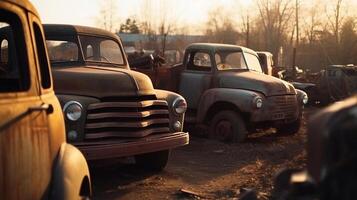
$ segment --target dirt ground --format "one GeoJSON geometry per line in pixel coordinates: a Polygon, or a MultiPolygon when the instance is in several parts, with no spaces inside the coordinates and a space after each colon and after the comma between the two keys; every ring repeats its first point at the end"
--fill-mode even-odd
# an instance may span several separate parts
{"type": "Polygon", "coordinates": [[[275,134],[273,129],[251,135],[244,143],[236,144],[227,144],[203,138],[195,137],[191,137],[190,144],[172,151],[171,157],[168,165],[164,171],[159,173],[150,173],[136,167],[130,159],[122,161],[107,163],[103,162],[91,164],[91,170],[94,192],[94,199],[238,199],[240,188],[253,188],[258,191],[261,199],[267,199],[271,194],[274,176],[281,170],[285,168],[296,168],[301,169],[305,167],[306,157],[306,153],[304,149],[306,144],[306,119],[318,109],[313,108],[309,108],[305,111],[303,124],[298,134],[289,136],[279,136],[275,134]],[[197,195],[188,195],[180,190],[182,189],[187,190],[197,195]]]}

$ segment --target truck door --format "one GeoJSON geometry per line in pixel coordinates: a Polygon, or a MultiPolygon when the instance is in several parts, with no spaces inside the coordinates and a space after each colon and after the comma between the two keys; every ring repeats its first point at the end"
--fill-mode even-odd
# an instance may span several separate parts
{"type": "Polygon", "coordinates": [[[65,142],[65,128],[63,116],[60,104],[55,94],[53,89],[53,85],[50,71],[47,51],[45,45],[44,33],[42,29],[41,23],[37,17],[29,12],[30,27],[32,35],[32,39],[35,43],[33,45],[37,65],[38,77],[40,77],[40,97],[44,105],[48,107],[47,117],[48,121],[50,141],[51,147],[50,146],[51,159],[55,159],[57,155],[60,148],[61,144],[65,142]]]}
{"type": "Polygon", "coordinates": [[[26,14],[23,9],[1,0],[0,5],[0,36],[1,44],[0,55],[1,59],[0,66],[0,167],[0,199],[43,199],[47,197],[47,190],[49,187],[51,175],[52,161],[50,157],[50,146],[48,130],[47,107],[40,98],[39,93],[39,87],[34,56],[31,46],[31,37],[29,33],[28,23],[26,14]]]}
{"type": "Polygon", "coordinates": [[[181,78],[179,86],[179,92],[186,100],[188,104],[188,108],[190,109],[197,110],[201,95],[205,92],[204,91],[210,88],[212,75],[213,65],[212,61],[213,61],[212,57],[210,56],[209,52],[197,51],[192,51],[187,55],[186,62],[186,68],[181,74],[181,78]]]}

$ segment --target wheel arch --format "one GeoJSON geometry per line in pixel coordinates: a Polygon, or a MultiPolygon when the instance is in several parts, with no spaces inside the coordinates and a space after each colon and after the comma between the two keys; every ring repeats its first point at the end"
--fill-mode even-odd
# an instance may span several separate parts
{"type": "Polygon", "coordinates": [[[56,199],[60,200],[69,199],[77,199],[81,196],[92,196],[92,191],[89,171],[86,160],[80,151],[76,148],[70,144],[64,143],[61,147],[53,169],[52,181],[51,186],[50,199],[56,199]]]}
{"type": "Polygon", "coordinates": [[[206,113],[205,117],[203,121],[205,124],[209,123],[218,112],[226,110],[232,110],[234,111],[241,116],[245,123],[246,123],[250,120],[248,120],[250,117],[250,113],[246,112],[242,112],[236,105],[231,102],[221,101],[217,101],[219,102],[216,102],[212,105],[209,108],[206,113]]]}
{"type": "Polygon", "coordinates": [[[226,109],[234,109],[237,113],[241,115],[245,122],[248,122],[251,114],[254,110],[253,105],[253,101],[257,96],[261,97],[262,94],[252,91],[245,90],[241,89],[219,88],[215,88],[206,91],[201,97],[199,106],[197,112],[197,123],[204,123],[208,120],[213,117],[214,114],[221,110],[226,109]]]}

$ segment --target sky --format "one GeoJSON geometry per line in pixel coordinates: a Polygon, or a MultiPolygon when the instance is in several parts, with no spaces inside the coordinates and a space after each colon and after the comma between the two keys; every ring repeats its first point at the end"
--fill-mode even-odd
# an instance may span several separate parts
{"type": "MultiPolygon", "coordinates": [[[[30,0],[37,9],[42,19],[43,23],[60,23],[93,26],[98,26],[98,22],[101,10],[105,2],[109,2],[109,0],[51,0],[30,0]]],[[[218,6],[224,6],[228,8],[231,7],[239,2],[243,5],[248,5],[254,0],[149,0],[151,5],[158,13],[162,6],[162,2],[165,2],[169,6],[167,10],[170,15],[175,15],[176,20],[179,20],[182,24],[193,25],[206,22],[209,11],[218,6]]],[[[143,8],[142,4],[144,0],[113,0],[117,11],[115,13],[120,21],[122,21],[129,17],[140,15],[140,13],[143,8]]]]}
{"type": "MultiPolygon", "coordinates": [[[[146,21],[143,17],[144,2],[148,2],[149,6],[154,11],[153,15],[162,16],[164,11],[175,20],[177,24],[182,24],[191,28],[189,31],[196,32],[202,27],[207,20],[209,13],[212,9],[221,7],[224,12],[231,16],[235,16],[235,19],[240,20],[239,11],[245,10],[251,13],[258,11],[253,9],[255,0],[59,0],[30,0],[37,9],[41,17],[43,23],[70,24],[82,25],[100,27],[100,23],[101,11],[108,2],[113,1],[115,10],[115,15],[116,21],[118,21],[116,29],[129,17],[135,17],[142,21],[146,21]]],[[[350,10],[354,12],[352,8],[357,8],[357,0],[343,0],[349,2],[350,10]]],[[[331,5],[330,0],[314,0],[320,2],[324,5],[331,5]]],[[[311,0],[300,0],[305,6],[312,5],[311,0]]]]}

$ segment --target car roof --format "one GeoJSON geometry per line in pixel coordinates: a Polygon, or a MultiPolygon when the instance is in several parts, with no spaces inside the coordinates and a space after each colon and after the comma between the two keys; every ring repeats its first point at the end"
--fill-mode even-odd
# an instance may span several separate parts
{"type": "Polygon", "coordinates": [[[44,30],[46,35],[75,35],[79,34],[92,35],[102,36],[114,38],[120,38],[115,34],[110,32],[99,28],[90,27],[86,26],[75,25],[63,24],[43,24],[44,30]]]}
{"type": "Polygon", "coordinates": [[[16,5],[21,7],[26,10],[31,12],[37,16],[39,16],[39,15],[36,9],[32,4],[30,1],[26,0],[0,0],[0,1],[7,2],[14,4],[16,4],[16,5]]]}
{"type": "Polygon", "coordinates": [[[216,51],[220,51],[224,50],[231,51],[238,51],[250,53],[256,55],[258,54],[254,51],[248,48],[240,46],[227,44],[213,43],[194,43],[185,48],[188,50],[201,50],[216,51]]]}

